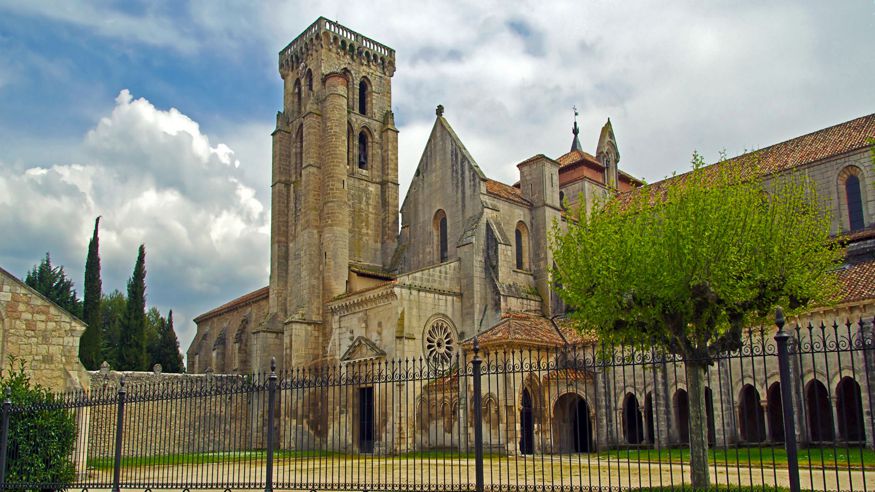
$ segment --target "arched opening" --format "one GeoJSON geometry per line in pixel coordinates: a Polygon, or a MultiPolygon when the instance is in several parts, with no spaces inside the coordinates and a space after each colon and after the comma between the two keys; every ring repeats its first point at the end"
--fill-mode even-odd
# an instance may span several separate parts
{"type": "Polygon", "coordinates": [[[567,209],[566,208],[565,201],[565,196],[564,191],[560,191],[559,194],[559,198],[560,208],[563,210],[567,209]]]}
{"type": "Polygon", "coordinates": [[[652,445],[655,441],[655,427],[654,423],[653,400],[652,392],[648,392],[645,397],[645,412],[646,434],[646,441],[652,445]]]}
{"type": "Polygon", "coordinates": [[[644,440],[644,429],[642,412],[639,407],[639,402],[633,393],[627,393],[624,399],[623,406],[623,427],[624,433],[627,443],[632,444],[641,444],[644,440]]]}
{"type": "Polygon", "coordinates": [[[814,379],[808,383],[805,393],[807,417],[810,438],[812,442],[832,442],[835,438],[833,417],[827,389],[820,381],[814,379]]]}
{"type": "Polygon", "coordinates": [[[739,420],[740,428],[739,430],[741,439],[747,442],[761,442],[765,440],[765,425],[763,411],[760,401],[760,396],[754,385],[746,384],[742,389],[739,398],[739,420]]]}
{"type": "Polygon", "coordinates": [[[840,381],[836,389],[836,414],[838,421],[839,438],[844,441],[851,441],[858,442],[865,441],[865,434],[861,393],[860,385],[852,377],[844,377],[840,381]]]}
{"type": "Polygon", "coordinates": [[[689,443],[689,401],[687,391],[683,389],[678,389],[673,396],[675,424],[676,424],[678,441],[681,443],[689,443]]]}
{"type": "Polygon", "coordinates": [[[709,446],[714,446],[716,441],[716,430],[714,414],[713,399],[713,394],[710,387],[705,387],[705,397],[707,428],[707,437],[709,446]]]}
{"type": "Polygon", "coordinates": [[[363,130],[359,133],[358,140],[358,168],[364,170],[368,170],[368,149],[369,145],[367,132],[363,130]]]}
{"type": "Polygon", "coordinates": [[[522,270],[529,270],[529,260],[528,262],[529,250],[528,242],[529,240],[527,226],[522,222],[518,222],[515,232],[515,260],[516,268],[522,270]]]}
{"type": "Polygon", "coordinates": [[[295,157],[294,168],[296,176],[300,174],[303,168],[303,124],[298,127],[296,135],[295,144],[295,157]]]}
{"type": "Polygon", "coordinates": [[[302,96],[301,83],[300,79],[296,79],[293,90],[295,101],[295,106],[294,110],[299,113],[301,112],[302,108],[302,96]]]}
{"type": "Polygon", "coordinates": [[[437,260],[440,262],[444,262],[448,260],[447,222],[446,213],[442,210],[438,210],[435,214],[433,221],[433,225],[435,241],[435,249],[437,253],[437,260]]]}
{"type": "Polygon", "coordinates": [[[784,430],[782,399],[780,382],[775,382],[767,389],[767,415],[769,431],[769,439],[774,442],[783,442],[785,437],[784,430]]]}
{"type": "Polygon", "coordinates": [[[306,81],[308,93],[308,95],[312,93],[313,89],[313,76],[312,71],[308,68],[306,75],[306,81]]]}
{"type": "Polygon", "coordinates": [[[359,82],[358,95],[358,110],[360,114],[364,115],[368,115],[368,107],[369,85],[367,79],[363,79],[359,82]]]}
{"type": "Polygon", "coordinates": [[[575,393],[567,393],[559,398],[554,407],[554,417],[553,421],[554,429],[554,449],[560,453],[579,453],[592,451],[592,427],[589,412],[589,407],[586,401],[575,393]]]}
{"type": "Polygon", "coordinates": [[[534,430],[533,403],[531,395],[528,388],[524,388],[522,394],[520,413],[520,430],[519,449],[521,454],[533,454],[534,448],[534,430]]]}
{"type": "Polygon", "coordinates": [[[862,192],[858,175],[854,174],[850,174],[845,181],[845,187],[846,203],[848,211],[850,230],[854,231],[865,228],[865,224],[863,210],[862,192]]]}

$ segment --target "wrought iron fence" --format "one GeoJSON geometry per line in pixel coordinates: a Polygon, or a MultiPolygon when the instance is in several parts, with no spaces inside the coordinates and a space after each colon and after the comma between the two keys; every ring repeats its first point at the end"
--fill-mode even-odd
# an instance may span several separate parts
{"type": "Polygon", "coordinates": [[[688,385],[687,368],[699,363],[646,346],[626,347],[598,344],[558,347],[479,347],[471,340],[452,361],[370,359],[247,376],[197,375],[99,386],[86,393],[59,394],[50,402],[27,404],[5,399],[0,430],[0,489],[159,489],[444,490],[543,490],[688,488],[691,479],[689,440],[698,434],[708,442],[707,461],[711,487],[788,488],[792,490],[867,490],[875,488],[875,423],[872,381],[875,369],[872,321],[788,327],[787,331],[764,328],[747,331],[740,350],[714,355],[703,370],[703,403],[696,388],[688,385]],[[21,442],[8,429],[43,415],[64,415],[75,425],[75,442],[69,458],[75,473],[65,478],[32,480],[21,472],[20,462],[40,444],[21,442]]]}

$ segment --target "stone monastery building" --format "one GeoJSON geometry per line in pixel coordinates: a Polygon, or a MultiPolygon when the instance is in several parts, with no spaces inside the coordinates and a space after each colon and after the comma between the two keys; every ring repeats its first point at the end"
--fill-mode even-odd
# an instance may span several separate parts
{"type": "MultiPolygon", "coordinates": [[[[571,150],[553,159],[542,153],[519,162],[519,182],[511,186],[485,176],[438,106],[435,121],[406,197],[398,203],[398,134],[391,109],[391,83],[395,70],[395,51],[322,17],[279,52],[279,72],[283,80],[283,108],[276,116],[272,163],[271,271],[269,285],[196,317],[197,333],[188,351],[189,372],[240,373],[264,371],[275,356],[279,369],[425,356],[434,367],[445,367],[476,333],[483,347],[542,348],[569,343],[587,343],[561,318],[565,307],[551,288],[550,269],[553,263],[547,232],[555,221],[563,222],[563,209],[629,190],[643,183],[619,169],[620,151],[609,119],[590,154],[581,146],[575,121],[571,150]]],[[[810,175],[833,209],[833,233],[846,236],[849,254],[842,276],[846,290],[844,302],[829,312],[810,314],[813,320],[851,317],[869,319],[875,314],[875,180],[870,155],[875,128],[875,113],[762,149],[754,173],[769,181],[796,169],[810,175]]],[[[607,399],[620,411],[633,395],[635,408],[667,421],[677,417],[678,392],[684,391],[683,370],[661,382],[668,392],[654,401],[651,388],[614,389],[607,399]]],[[[684,426],[667,422],[659,436],[650,431],[639,439],[681,443],[684,426]]],[[[526,394],[496,403],[513,410],[537,397],[537,382],[524,386],[526,394]]],[[[761,381],[741,377],[738,383],[753,386],[767,408],[770,379],[761,381]]],[[[737,396],[745,390],[734,382],[720,386],[737,396]]],[[[870,442],[875,432],[868,424],[864,434],[870,442]]],[[[597,432],[608,435],[611,430],[598,426],[597,432]]]]}

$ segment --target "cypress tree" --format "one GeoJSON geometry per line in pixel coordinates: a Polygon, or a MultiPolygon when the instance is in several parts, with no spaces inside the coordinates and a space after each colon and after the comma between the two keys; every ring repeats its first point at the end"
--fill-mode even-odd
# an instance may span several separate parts
{"type": "Polygon", "coordinates": [[[171,309],[165,322],[161,324],[162,331],[159,346],[159,354],[158,361],[162,366],[163,372],[172,373],[180,373],[184,371],[182,356],[179,351],[179,342],[173,326],[173,314],[171,309]]]}
{"type": "Polygon", "coordinates": [[[146,318],[145,313],[145,278],[146,274],[145,263],[145,246],[140,244],[137,260],[131,277],[128,282],[127,289],[127,307],[123,321],[118,360],[119,370],[147,370],[145,335],[146,318]]]}
{"type": "Polygon", "coordinates": [[[101,304],[102,294],[101,269],[99,253],[99,243],[98,230],[100,217],[96,217],[92,238],[89,243],[85,267],[84,281],[83,320],[87,326],[80,340],[79,355],[81,361],[86,368],[90,370],[98,369],[101,362],[102,340],[102,315],[101,304]]]}

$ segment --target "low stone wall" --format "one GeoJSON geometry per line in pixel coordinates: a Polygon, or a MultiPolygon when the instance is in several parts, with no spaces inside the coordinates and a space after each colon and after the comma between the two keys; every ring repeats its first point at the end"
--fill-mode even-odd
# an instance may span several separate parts
{"type": "Polygon", "coordinates": [[[158,372],[119,372],[104,370],[91,372],[91,397],[97,404],[89,408],[88,451],[89,459],[113,457],[118,407],[117,397],[121,376],[125,377],[126,398],[123,421],[123,456],[153,456],[255,450],[264,448],[264,427],[267,392],[254,386],[250,378],[235,375],[189,374],[162,374],[158,372]]]}

